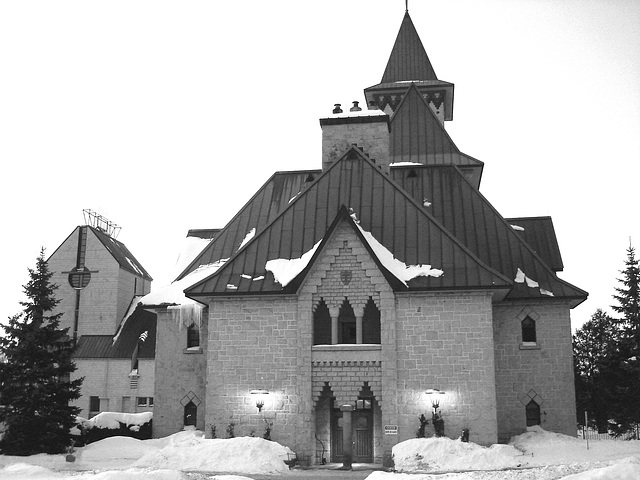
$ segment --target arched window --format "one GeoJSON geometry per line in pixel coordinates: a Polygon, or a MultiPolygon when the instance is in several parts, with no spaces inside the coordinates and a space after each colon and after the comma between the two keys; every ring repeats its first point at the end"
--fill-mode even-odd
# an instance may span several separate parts
{"type": "Polygon", "coordinates": [[[534,400],[530,400],[530,402],[525,406],[526,414],[526,423],[527,427],[536,425],[540,425],[541,422],[540,407],[534,400]]]}
{"type": "Polygon", "coordinates": [[[331,334],[331,319],[329,310],[323,299],[321,299],[313,314],[313,345],[329,345],[332,343],[331,334]]]}
{"type": "Polygon", "coordinates": [[[536,323],[529,315],[521,321],[522,341],[524,343],[536,343],[537,339],[536,330],[536,323]]]}
{"type": "Polygon", "coordinates": [[[356,338],[356,320],[354,312],[348,300],[345,298],[339,312],[338,325],[338,343],[345,344],[354,344],[357,342],[356,338]]]}
{"type": "Polygon", "coordinates": [[[363,322],[363,343],[368,344],[381,344],[381,335],[380,312],[371,297],[370,297],[364,309],[363,322]]]}
{"type": "Polygon", "coordinates": [[[184,426],[195,426],[197,419],[197,406],[192,402],[194,401],[189,401],[184,407],[184,426]]]}

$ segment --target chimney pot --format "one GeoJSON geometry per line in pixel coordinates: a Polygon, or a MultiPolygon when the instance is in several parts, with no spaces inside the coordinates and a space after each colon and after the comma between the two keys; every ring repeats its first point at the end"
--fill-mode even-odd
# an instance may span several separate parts
{"type": "Polygon", "coordinates": [[[352,112],[361,111],[362,109],[362,108],[358,106],[359,102],[360,101],[353,101],[353,107],[350,108],[351,113],[352,112]]]}
{"type": "Polygon", "coordinates": [[[336,114],[341,113],[343,113],[343,110],[341,108],[341,104],[334,104],[334,108],[332,113],[336,114]]]}

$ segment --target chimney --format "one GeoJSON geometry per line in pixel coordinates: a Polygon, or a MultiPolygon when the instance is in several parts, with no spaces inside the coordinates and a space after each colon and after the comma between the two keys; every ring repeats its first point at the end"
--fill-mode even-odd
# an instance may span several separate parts
{"type": "Polygon", "coordinates": [[[322,166],[323,172],[340,158],[353,144],[357,144],[361,149],[383,172],[388,173],[390,160],[389,147],[390,120],[388,115],[380,110],[363,110],[358,106],[359,102],[354,100],[353,105],[348,112],[343,112],[340,104],[335,104],[332,115],[319,119],[322,130],[322,166]]]}

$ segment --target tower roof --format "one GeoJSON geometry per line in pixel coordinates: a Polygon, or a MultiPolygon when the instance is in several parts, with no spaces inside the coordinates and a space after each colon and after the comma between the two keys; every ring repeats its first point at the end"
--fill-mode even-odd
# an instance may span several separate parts
{"type": "Polygon", "coordinates": [[[414,25],[407,10],[404,16],[402,23],[382,78],[381,83],[397,82],[402,81],[433,80],[437,80],[437,77],[414,25]]]}

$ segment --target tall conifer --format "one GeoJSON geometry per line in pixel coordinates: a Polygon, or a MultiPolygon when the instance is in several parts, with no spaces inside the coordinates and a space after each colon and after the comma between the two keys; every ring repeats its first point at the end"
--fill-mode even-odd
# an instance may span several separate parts
{"type": "Polygon", "coordinates": [[[62,314],[51,314],[58,302],[54,294],[57,287],[51,283],[51,275],[42,249],[34,269],[29,269],[29,282],[23,286],[27,301],[21,302],[23,312],[10,318],[8,325],[1,325],[6,333],[0,339],[0,350],[6,357],[6,361],[0,365],[0,403],[5,407],[0,419],[6,423],[6,430],[0,442],[0,451],[5,454],[18,455],[28,455],[36,453],[62,453],[70,444],[69,430],[74,424],[79,409],[69,405],[70,401],[79,398],[82,379],[70,381],[70,374],[76,370],[72,357],[75,343],[69,337],[66,329],[59,329],[59,321],[62,314]]]}

